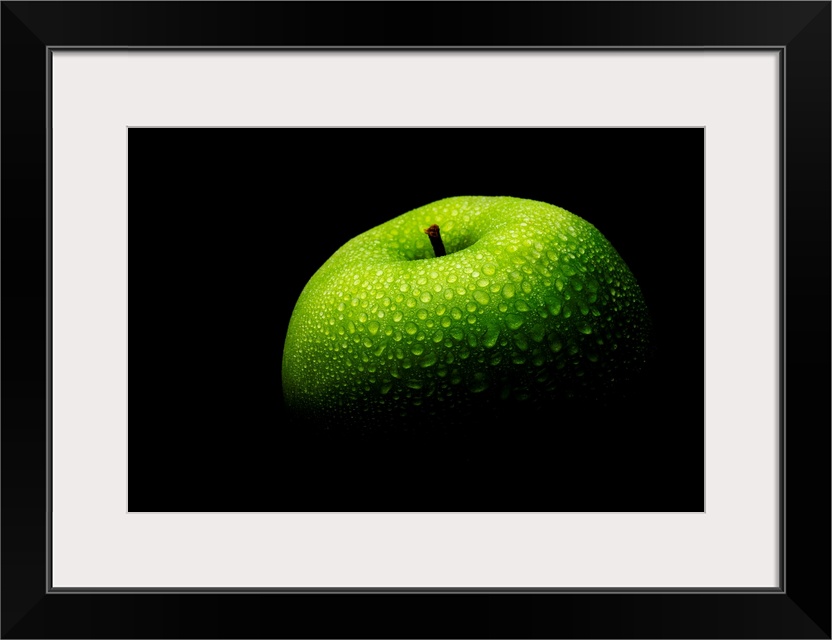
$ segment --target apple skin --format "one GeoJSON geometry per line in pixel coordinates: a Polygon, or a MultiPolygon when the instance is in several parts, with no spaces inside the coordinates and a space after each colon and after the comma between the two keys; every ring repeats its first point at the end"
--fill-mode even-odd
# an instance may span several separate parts
{"type": "Polygon", "coordinates": [[[510,197],[463,196],[444,199],[407,212],[363,233],[346,243],[314,274],[302,292],[291,317],[284,347],[282,375],[285,402],[294,415],[326,426],[357,426],[372,430],[419,429],[420,425],[468,423],[472,416],[488,416],[505,409],[532,404],[547,407],[578,398],[594,403],[643,367],[650,351],[651,321],[638,283],[618,253],[594,226],[579,217],[551,204],[510,197]],[[448,255],[436,258],[425,228],[438,224],[448,255]]]}

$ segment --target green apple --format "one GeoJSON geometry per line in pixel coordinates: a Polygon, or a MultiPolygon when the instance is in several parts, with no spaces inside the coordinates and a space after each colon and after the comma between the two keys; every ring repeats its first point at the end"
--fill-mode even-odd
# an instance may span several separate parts
{"type": "Polygon", "coordinates": [[[398,429],[402,424],[463,421],[473,413],[530,403],[553,403],[577,396],[594,401],[644,365],[650,345],[650,319],[639,285],[619,254],[593,225],[559,207],[537,201],[508,197],[464,197],[445,198],[396,217],[346,242],[308,281],[293,311],[285,341],[282,369],[283,388],[286,405],[299,415],[319,423],[398,429]]]}

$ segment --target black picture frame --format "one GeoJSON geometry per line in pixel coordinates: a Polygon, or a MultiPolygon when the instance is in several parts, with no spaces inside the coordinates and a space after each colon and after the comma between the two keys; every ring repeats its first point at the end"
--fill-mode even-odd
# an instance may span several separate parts
{"type": "Polygon", "coordinates": [[[233,637],[385,637],[830,638],[830,404],[830,2],[751,2],[332,3],[308,2],[2,2],[2,10],[2,303],[2,534],[2,636],[10,638],[233,637]],[[781,588],[756,591],[675,590],[671,592],[502,592],[236,593],[221,589],[198,592],[58,592],[50,587],[47,545],[49,523],[48,232],[49,191],[48,96],[50,50],[62,47],[96,48],[167,47],[487,48],[767,49],[779,52],[783,82],[781,98],[781,231],[782,235],[781,448],[781,588]]]}

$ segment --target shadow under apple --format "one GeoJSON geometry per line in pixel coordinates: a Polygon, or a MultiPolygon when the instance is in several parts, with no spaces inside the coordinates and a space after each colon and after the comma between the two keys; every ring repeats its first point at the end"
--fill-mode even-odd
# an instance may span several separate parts
{"type": "MultiPolygon", "coordinates": [[[[646,367],[628,376],[601,384],[559,384],[559,392],[502,398],[496,393],[482,393],[482,403],[471,405],[462,413],[445,413],[441,403],[427,401],[382,428],[366,429],[362,425],[331,419],[326,421],[310,420],[294,413],[282,427],[282,433],[303,463],[307,487],[310,491],[309,510],[362,511],[577,511],[622,510],[634,485],[656,483],[660,469],[649,463],[655,434],[646,424],[655,425],[646,409],[658,375],[654,361],[649,359],[646,367]]],[[[592,371],[578,378],[592,379],[592,371]]]]}

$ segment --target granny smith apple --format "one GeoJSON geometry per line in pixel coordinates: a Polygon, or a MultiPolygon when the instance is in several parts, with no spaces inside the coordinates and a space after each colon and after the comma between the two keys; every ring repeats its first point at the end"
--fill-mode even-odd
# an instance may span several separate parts
{"type": "Polygon", "coordinates": [[[401,425],[464,421],[471,413],[528,403],[556,407],[559,401],[577,398],[594,401],[644,366],[650,346],[650,316],[636,279],[615,249],[591,223],[555,205],[520,198],[463,196],[444,199],[407,212],[363,233],[346,243],[314,274],[302,292],[290,320],[283,353],[282,379],[285,402],[296,414],[322,424],[397,429],[401,425]]]}

